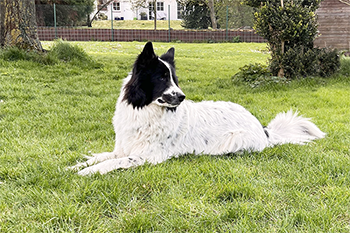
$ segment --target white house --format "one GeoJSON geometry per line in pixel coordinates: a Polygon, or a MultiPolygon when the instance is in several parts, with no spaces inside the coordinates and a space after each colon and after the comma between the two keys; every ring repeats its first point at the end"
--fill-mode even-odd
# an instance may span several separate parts
{"type": "MultiPolygon", "coordinates": [[[[150,20],[154,18],[153,11],[154,4],[153,1],[147,1],[147,7],[141,7],[137,9],[133,9],[132,0],[116,0],[111,2],[108,6],[104,7],[100,12],[100,14],[104,14],[110,20],[111,18],[115,20],[132,20],[136,19],[141,20],[150,20]]],[[[170,20],[180,20],[181,18],[182,6],[175,0],[159,0],[156,2],[157,12],[157,19],[162,20],[169,20],[169,11],[170,13],[170,20]]],[[[94,16],[97,10],[102,5],[102,0],[95,0],[95,10],[92,14],[94,16]]]]}

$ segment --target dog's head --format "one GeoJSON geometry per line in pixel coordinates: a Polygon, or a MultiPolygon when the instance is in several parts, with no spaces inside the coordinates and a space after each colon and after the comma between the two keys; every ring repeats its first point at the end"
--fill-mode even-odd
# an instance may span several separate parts
{"type": "Polygon", "coordinates": [[[141,53],[135,61],[131,77],[124,89],[125,93],[123,100],[125,100],[135,108],[141,108],[152,103],[156,104],[159,106],[174,110],[186,97],[178,85],[178,79],[175,72],[174,52],[174,48],[170,48],[166,53],[159,57],[154,52],[153,46],[151,42],[148,42],[141,53]]]}

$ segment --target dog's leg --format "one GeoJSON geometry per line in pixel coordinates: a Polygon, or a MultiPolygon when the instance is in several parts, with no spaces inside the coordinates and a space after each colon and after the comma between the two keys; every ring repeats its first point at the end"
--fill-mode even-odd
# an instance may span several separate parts
{"type": "Polygon", "coordinates": [[[131,156],[122,158],[114,159],[110,159],[95,165],[86,168],[78,172],[78,174],[83,176],[93,174],[98,172],[101,174],[105,174],[113,170],[115,170],[121,168],[128,168],[141,165],[145,163],[146,162],[143,158],[136,156],[131,156]]]}
{"type": "Polygon", "coordinates": [[[103,153],[97,154],[93,154],[93,156],[84,156],[89,159],[88,160],[84,162],[78,163],[75,165],[67,168],[73,170],[78,170],[79,168],[88,166],[101,162],[112,159],[117,157],[114,152],[105,152],[103,153]]]}

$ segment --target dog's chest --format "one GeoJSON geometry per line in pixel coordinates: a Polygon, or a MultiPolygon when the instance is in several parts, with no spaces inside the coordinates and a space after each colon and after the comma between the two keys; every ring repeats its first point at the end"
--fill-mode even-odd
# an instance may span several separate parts
{"type": "Polygon", "coordinates": [[[131,139],[136,142],[141,141],[147,141],[151,142],[160,141],[166,142],[165,141],[174,137],[178,133],[179,127],[179,113],[175,111],[170,111],[164,110],[160,111],[160,108],[156,106],[149,106],[139,110],[127,108],[122,109],[118,109],[115,114],[114,121],[115,130],[117,134],[121,137],[126,137],[131,139]]]}

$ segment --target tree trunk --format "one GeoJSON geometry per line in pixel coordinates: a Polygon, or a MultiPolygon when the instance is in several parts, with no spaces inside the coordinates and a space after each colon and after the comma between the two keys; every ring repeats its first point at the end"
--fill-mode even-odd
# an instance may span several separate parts
{"type": "Polygon", "coordinates": [[[154,0],[153,2],[154,6],[153,4],[154,8],[153,10],[154,14],[154,29],[156,32],[157,26],[157,0],[154,0]]]}
{"type": "MultiPolygon", "coordinates": [[[[90,14],[88,14],[87,22],[88,26],[88,27],[92,27],[92,23],[95,19],[101,10],[108,5],[113,1],[115,0],[108,0],[107,2],[100,6],[101,7],[97,9],[97,11],[91,19],[90,18],[90,14]]],[[[112,18],[111,20],[113,20],[112,18]]]]}
{"type": "MultiPolygon", "coordinates": [[[[279,71],[277,76],[283,78],[285,74],[284,75],[284,70],[283,66],[282,66],[279,71]]],[[[283,56],[285,48],[285,42],[283,41],[281,41],[281,52],[282,56],[283,56]]],[[[281,0],[281,7],[284,8],[284,0],[281,0]]]]}
{"type": "Polygon", "coordinates": [[[208,0],[208,5],[210,13],[211,23],[212,21],[212,27],[213,29],[217,29],[216,12],[215,14],[214,1],[212,0],[208,0]]]}
{"type": "Polygon", "coordinates": [[[35,7],[35,0],[0,0],[0,47],[7,46],[16,46],[20,48],[34,50],[43,51],[42,46],[38,38],[35,7]]]}
{"type": "MultiPolygon", "coordinates": [[[[282,66],[279,71],[277,76],[283,78],[285,74],[284,75],[284,70],[283,66],[282,66]]],[[[281,54],[283,55],[285,51],[284,52],[285,48],[285,42],[283,41],[281,41],[281,54]]]]}

